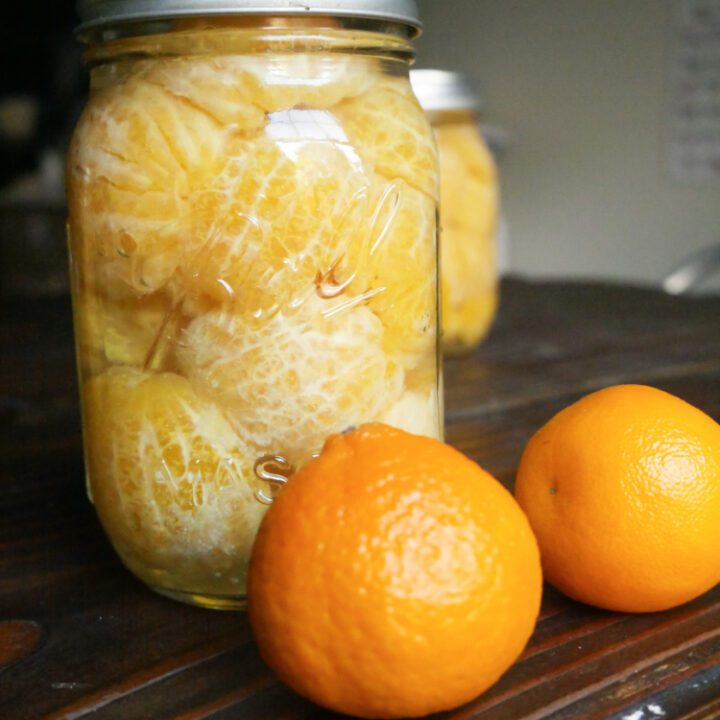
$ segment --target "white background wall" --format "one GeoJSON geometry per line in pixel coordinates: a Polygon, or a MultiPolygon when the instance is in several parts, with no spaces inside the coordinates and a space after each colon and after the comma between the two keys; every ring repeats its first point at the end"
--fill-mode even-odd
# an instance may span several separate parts
{"type": "Polygon", "coordinates": [[[503,201],[509,227],[509,268],[514,272],[543,276],[604,277],[654,283],[691,251],[720,241],[720,184],[687,186],[676,182],[668,172],[665,154],[668,71],[674,0],[418,0],[427,31],[419,43],[418,68],[435,66],[461,70],[474,76],[486,104],[486,119],[511,131],[511,144],[501,164],[503,201]]]}

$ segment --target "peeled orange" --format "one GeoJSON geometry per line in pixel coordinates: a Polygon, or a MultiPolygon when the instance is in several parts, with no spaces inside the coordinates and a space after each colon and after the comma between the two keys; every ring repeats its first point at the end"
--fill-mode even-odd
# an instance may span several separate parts
{"type": "Polygon", "coordinates": [[[232,596],[243,592],[249,551],[265,508],[253,495],[261,486],[252,469],[254,458],[217,407],[199,397],[186,379],[171,373],[151,374],[132,368],[115,367],[90,380],[83,391],[89,489],[100,519],[124,562],[153,588],[232,596]]]}

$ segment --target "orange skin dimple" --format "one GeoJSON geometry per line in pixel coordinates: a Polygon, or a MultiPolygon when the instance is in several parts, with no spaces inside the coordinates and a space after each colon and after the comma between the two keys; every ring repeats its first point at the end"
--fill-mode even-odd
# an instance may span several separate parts
{"type": "Polygon", "coordinates": [[[573,598],[608,609],[635,612],[664,610],[695,598],[720,581],[720,426],[708,416],[678,398],[651,387],[627,385],[609,388],[590,395],[557,414],[528,442],[518,472],[515,495],[528,515],[540,545],[546,579],[573,598]]]}
{"type": "Polygon", "coordinates": [[[464,703],[491,686],[520,654],[531,632],[539,610],[541,578],[538,550],[526,520],[507,491],[481,468],[447,445],[377,423],[328,439],[321,455],[293,476],[265,517],[253,551],[249,580],[249,609],[251,622],[264,659],[293,689],[329,708],[359,716],[389,718],[424,715],[464,703]]]}

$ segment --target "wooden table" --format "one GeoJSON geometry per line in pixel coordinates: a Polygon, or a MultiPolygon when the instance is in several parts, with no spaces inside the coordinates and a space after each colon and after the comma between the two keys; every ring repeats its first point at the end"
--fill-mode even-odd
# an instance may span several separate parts
{"type": "MultiPolygon", "coordinates": [[[[2,302],[0,316],[3,345],[0,384],[0,698],[1,720],[33,720],[41,718],[145,719],[263,719],[336,717],[301,699],[277,681],[257,656],[245,615],[198,610],[153,595],[119,565],[85,499],[68,304],[64,301],[2,302]]],[[[448,439],[510,486],[524,442],[550,415],[590,390],[621,382],[639,382],[661,386],[720,418],[720,299],[683,300],[644,290],[596,284],[533,284],[512,280],[504,284],[501,314],[489,339],[475,355],[446,362],[448,439]]],[[[720,587],[690,604],[666,613],[632,616],[599,611],[570,601],[547,587],[538,627],[520,661],[483,698],[439,718],[509,720],[537,718],[655,720],[720,718],[720,587]]]]}

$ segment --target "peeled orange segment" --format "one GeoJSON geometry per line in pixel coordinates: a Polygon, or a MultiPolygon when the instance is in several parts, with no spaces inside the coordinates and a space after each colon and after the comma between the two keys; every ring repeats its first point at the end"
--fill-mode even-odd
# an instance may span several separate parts
{"type": "Polygon", "coordinates": [[[227,132],[203,111],[174,97],[155,85],[133,78],[98,92],[91,100],[80,122],[70,153],[69,191],[73,234],[96,249],[99,269],[109,283],[119,282],[139,293],[152,293],[165,285],[180,264],[184,246],[192,229],[193,196],[222,165],[227,132]]]}
{"type": "Polygon", "coordinates": [[[174,374],[149,374],[135,369],[115,367],[90,380],[83,389],[88,472],[93,499],[102,522],[126,564],[149,584],[191,592],[243,593],[247,558],[265,507],[253,497],[258,482],[253,474],[253,456],[216,406],[200,398],[186,379],[174,374]]]}
{"type": "Polygon", "coordinates": [[[381,321],[385,329],[382,347],[390,357],[407,369],[411,369],[428,357],[434,357],[437,334],[436,205],[432,199],[401,180],[392,182],[377,177],[372,191],[371,213],[363,240],[355,244],[340,264],[338,278],[352,278],[349,288],[351,293],[368,296],[367,304],[381,321]]]}
{"type": "Polygon", "coordinates": [[[495,243],[498,197],[496,170],[491,154],[474,125],[467,123],[439,124],[435,129],[440,150],[440,167],[443,180],[441,196],[443,233],[442,245],[442,321],[446,341],[470,347],[476,344],[488,330],[497,306],[497,269],[495,243]]]}
{"type": "Polygon", "coordinates": [[[377,83],[362,95],[342,102],[334,110],[350,140],[370,170],[391,180],[399,179],[437,201],[439,192],[437,176],[437,151],[425,117],[408,84],[400,79],[388,79],[377,83]]]}
{"type": "Polygon", "coordinates": [[[157,85],[164,91],[210,117],[219,125],[232,126],[241,131],[248,132],[261,128],[265,122],[265,111],[260,107],[255,78],[247,69],[241,58],[221,57],[200,58],[196,57],[182,57],[156,61],[147,65],[144,75],[147,81],[157,85]]]}
{"type": "Polygon", "coordinates": [[[442,325],[448,345],[451,351],[455,343],[460,348],[471,348],[478,344],[489,330],[498,305],[498,296],[494,284],[488,289],[480,291],[476,288],[471,297],[452,298],[452,293],[446,289],[443,283],[443,309],[443,318],[442,325]],[[446,306],[453,302],[452,308],[446,306]]]}
{"type": "Polygon", "coordinates": [[[372,85],[378,72],[370,67],[371,61],[364,58],[350,58],[329,54],[306,54],[288,53],[263,56],[251,55],[219,55],[206,58],[196,57],[175,58],[153,62],[147,69],[147,79],[158,84],[171,93],[208,113],[220,123],[234,126],[245,133],[264,125],[265,114],[298,107],[309,109],[327,109],[347,98],[359,95],[372,85]]]}
{"type": "Polygon", "coordinates": [[[417,390],[423,393],[435,387],[438,382],[438,357],[436,352],[423,357],[420,361],[415,364],[412,369],[406,371],[405,380],[405,386],[410,390],[417,390]]]}
{"type": "Polygon", "coordinates": [[[375,60],[361,57],[352,57],[326,53],[286,53],[263,57],[255,56],[247,59],[247,67],[256,80],[255,90],[260,106],[269,113],[297,107],[323,109],[330,108],[345,99],[358,96],[371,87],[381,72],[375,60]]]}
{"type": "Polygon", "coordinates": [[[496,167],[491,153],[476,127],[471,124],[449,123],[436,126],[435,131],[438,144],[442,150],[439,156],[442,184],[443,207],[450,205],[451,209],[444,220],[453,226],[474,232],[484,238],[492,236],[496,230],[498,193],[496,167]]]}
{"type": "Polygon", "coordinates": [[[193,314],[205,311],[220,303],[231,303],[236,310],[255,314],[275,311],[306,293],[318,276],[324,277],[348,250],[366,217],[369,181],[359,160],[333,116],[327,111],[292,110],[272,114],[263,135],[250,139],[235,139],[228,149],[228,158],[198,205],[198,214],[208,217],[207,233],[194,233],[188,245],[189,257],[182,283],[188,294],[187,304],[193,314]]]}
{"type": "Polygon", "coordinates": [[[140,297],[129,295],[117,297],[98,291],[86,291],[76,296],[76,331],[81,369],[91,376],[111,365],[127,365],[141,368],[152,359],[153,349],[161,343],[173,311],[170,298],[162,292],[140,297]]]}
{"type": "Polygon", "coordinates": [[[323,300],[312,294],[298,307],[286,307],[272,317],[260,323],[244,315],[214,312],[195,319],[183,334],[178,354],[180,369],[199,388],[225,409],[233,425],[243,436],[263,451],[282,456],[297,466],[304,462],[321,447],[327,435],[376,417],[383,407],[400,395],[403,372],[387,358],[381,347],[383,332],[381,323],[368,308],[357,304],[357,299],[323,300]]]}
{"type": "Polygon", "coordinates": [[[442,435],[439,424],[439,403],[437,387],[425,392],[414,390],[405,390],[398,400],[385,410],[378,421],[414,434],[442,440],[442,435]]]}

